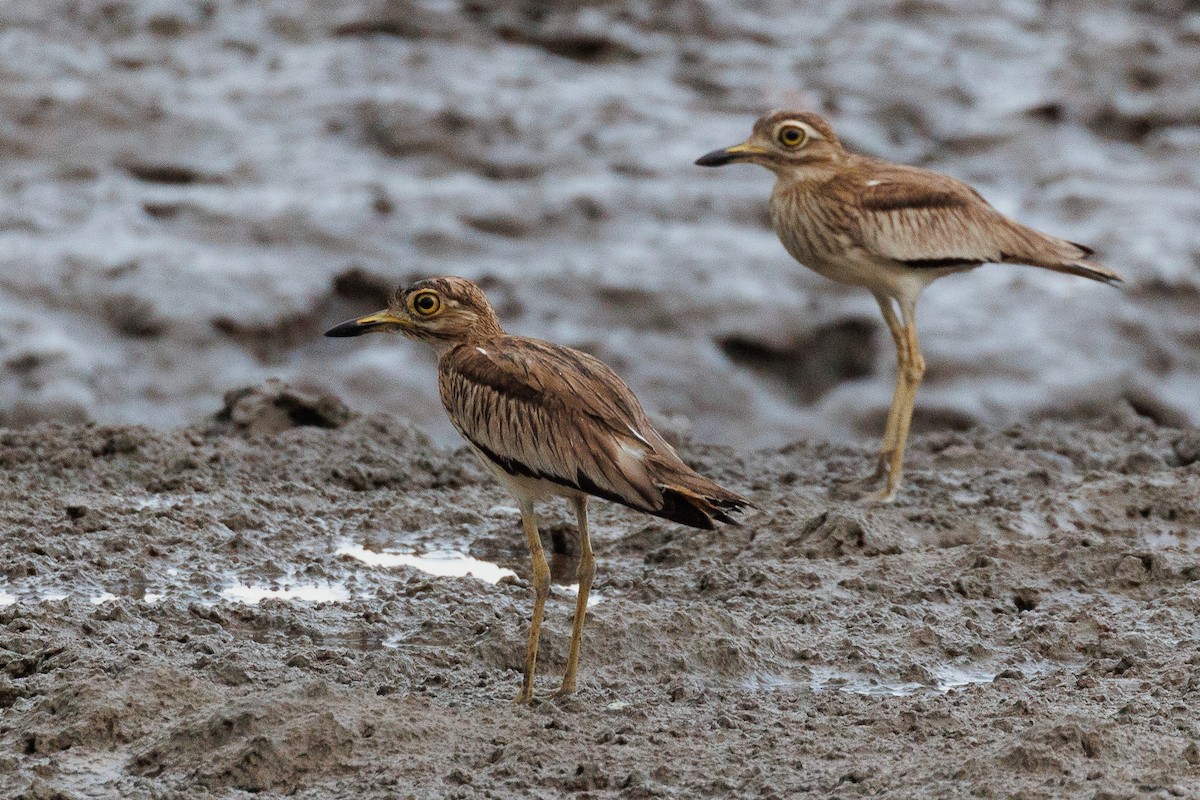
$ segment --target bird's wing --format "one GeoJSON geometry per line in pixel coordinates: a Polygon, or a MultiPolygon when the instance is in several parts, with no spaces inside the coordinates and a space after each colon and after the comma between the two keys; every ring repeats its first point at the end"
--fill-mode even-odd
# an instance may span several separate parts
{"type": "Polygon", "coordinates": [[[858,244],[870,253],[903,263],[912,268],[962,266],[1006,260],[1021,247],[1019,229],[989,205],[974,189],[952,178],[923,170],[881,164],[878,168],[856,171],[842,178],[838,193],[848,200],[849,217],[855,220],[852,235],[858,244]]]}
{"type": "Polygon", "coordinates": [[[509,474],[540,478],[653,513],[662,507],[663,494],[653,478],[654,464],[661,458],[678,460],[673,451],[653,429],[632,391],[602,362],[581,352],[541,341],[507,336],[500,344],[460,345],[442,357],[439,364],[439,389],[453,425],[480,451],[509,474]]]}

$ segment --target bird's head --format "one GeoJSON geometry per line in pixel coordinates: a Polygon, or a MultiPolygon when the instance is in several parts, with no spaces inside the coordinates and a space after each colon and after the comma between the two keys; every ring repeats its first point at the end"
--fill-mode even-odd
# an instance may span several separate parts
{"type": "Polygon", "coordinates": [[[751,136],[743,143],[710,152],[694,162],[701,166],[720,166],[737,162],[755,163],[767,168],[781,176],[793,171],[835,162],[845,156],[846,152],[827,121],[813,112],[775,111],[757,120],[754,125],[751,136]]]}
{"type": "Polygon", "coordinates": [[[425,279],[399,289],[386,310],[345,322],[327,331],[324,335],[332,337],[349,337],[377,331],[395,331],[415,339],[427,341],[441,351],[463,342],[504,334],[498,319],[480,287],[472,281],[459,277],[448,276],[425,279]]]}

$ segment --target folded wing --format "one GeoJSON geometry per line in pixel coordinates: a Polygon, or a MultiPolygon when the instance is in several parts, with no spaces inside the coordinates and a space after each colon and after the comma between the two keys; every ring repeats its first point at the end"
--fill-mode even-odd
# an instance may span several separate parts
{"type": "Polygon", "coordinates": [[[1088,259],[1091,249],[1029,228],[997,212],[976,190],[950,177],[920,169],[863,160],[871,167],[842,179],[855,182],[842,187],[848,196],[855,198],[857,225],[854,234],[858,244],[869,252],[915,269],[971,266],[1003,262],[1027,264],[1111,283],[1121,281],[1114,271],[1088,259]]]}
{"type": "Polygon", "coordinates": [[[689,469],[653,428],[632,391],[602,362],[581,352],[537,340],[509,337],[492,345],[460,345],[441,359],[439,371],[440,396],[456,429],[484,455],[509,474],[541,479],[693,526],[712,527],[710,517],[728,521],[722,510],[738,510],[749,502],[689,469]]]}

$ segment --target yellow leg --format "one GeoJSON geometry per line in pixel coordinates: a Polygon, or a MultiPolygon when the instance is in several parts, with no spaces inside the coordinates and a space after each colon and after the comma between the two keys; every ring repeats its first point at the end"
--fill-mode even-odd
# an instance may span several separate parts
{"type": "Polygon", "coordinates": [[[907,344],[903,327],[892,305],[891,299],[884,295],[876,294],[876,299],[895,344],[897,355],[897,374],[893,397],[888,416],[881,448],[878,454],[875,470],[865,481],[873,483],[884,477],[888,470],[895,449],[902,397],[904,389],[904,357],[907,344]]]}
{"type": "Polygon", "coordinates": [[[550,591],[550,571],[543,550],[537,526],[537,520],[533,502],[521,501],[522,524],[526,534],[532,558],[535,601],[527,645],[526,662],[522,687],[514,702],[519,703],[528,703],[532,700],[538,644],[545,603],[550,591]]]}
{"type": "Polygon", "coordinates": [[[925,371],[925,363],[920,351],[915,318],[915,304],[911,302],[901,303],[904,325],[902,330],[904,345],[897,350],[901,355],[899,391],[896,400],[896,425],[886,485],[883,490],[871,499],[889,501],[893,499],[901,481],[905,449],[909,434],[916,395],[925,371]]]}
{"type": "Polygon", "coordinates": [[[588,533],[587,496],[582,496],[573,500],[580,537],[580,556],[577,571],[578,589],[570,648],[564,677],[558,694],[565,695],[573,693],[576,688],[576,679],[579,657],[588,599],[595,572],[595,562],[588,533]]]}

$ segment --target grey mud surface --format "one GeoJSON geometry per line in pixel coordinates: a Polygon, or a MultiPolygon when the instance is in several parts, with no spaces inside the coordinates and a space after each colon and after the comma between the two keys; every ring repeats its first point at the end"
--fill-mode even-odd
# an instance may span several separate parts
{"type": "MultiPolygon", "coordinates": [[[[743,451],[683,444],[682,453],[703,471],[751,495],[760,508],[740,528],[695,532],[597,501],[593,516],[600,573],[585,635],[580,693],[551,701],[565,658],[573,595],[561,585],[549,604],[535,706],[514,707],[531,598],[526,582],[433,577],[409,567],[375,568],[338,549],[459,550],[528,574],[523,539],[512,502],[464,451],[446,451],[398,416],[350,414],[339,401],[269,385],[231,395],[220,418],[176,431],[50,424],[0,432],[0,796],[19,798],[300,798],[751,797],[1194,797],[1200,794],[1200,432],[1158,426],[1126,408],[1086,424],[1044,423],[917,436],[906,489],[891,506],[867,507],[840,499],[839,485],[867,469],[868,449],[801,442],[778,449],[743,451]],[[335,602],[268,598],[255,606],[229,598],[236,585],[341,591],[335,602]]],[[[545,504],[542,532],[562,574],[569,574],[572,531],[566,507],[545,504]]]]}
{"type": "Polygon", "coordinates": [[[914,425],[921,431],[1101,414],[1124,400],[1168,425],[1200,424],[1200,13],[1194,0],[638,0],[10,0],[0,3],[0,424],[13,427],[48,421],[179,427],[209,414],[228,389],[274,377],[355,400],[356,409],[402,413],[444,445],[454,441],[427,373],[428,354],[375,339],[336,348],[319,337],[328,326],[380,308],[394,285],[433,274],[460,274],[483,283],[509,330],[588,350],[613,366],[655,413],[685,419],[697,441],[770,447],[800,436],[867,443],[879,437],[892,392],[893,345],[869,293],[824,280],[786,255],[768,222],[769,172],[745,165],[716,170],[693,165],[700,154],[743,140],[756,116],[773,107],[804,107],[827,115],[850,148],[966,179],[1003,213],[1096,249],[1099,258],[1128,279],[1122,290],[1029,268],[998,265],[936,282],[921,300],[920,325],[928,369],[914,425]]]}

